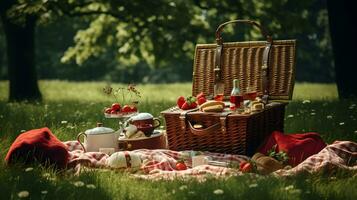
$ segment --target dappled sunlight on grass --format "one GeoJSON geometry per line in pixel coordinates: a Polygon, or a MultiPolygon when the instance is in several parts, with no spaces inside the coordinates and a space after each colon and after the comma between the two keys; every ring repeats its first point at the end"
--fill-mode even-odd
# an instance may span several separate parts
{"type": "MultiPolygon", "coordinates": [[[[192,180],[186,181],[180,180],[155,182],[135,179],[122,172],[106,170],[94,170],[86,171],[78,176],[68,173],[56,172],[50,168],[42,168],[36,165],[22,167],[8,168],[3,161],[0,165],[0,194],[7,199],[11,198],[36,199],[203,199],[333,199],[340,198],[344,199],[357,195],[357,179],[354,175],[334,174],[331,179],[325,175],[295,177],[291,179],[280,179],[270,176],[262,176],[248,175],[226,179],[209,179],[204,183],[192,180]]],[[[99,122],[103,122],[105,126],[118,129],[119,125],[117,119],[106,119],[103,114],[103,108],[112,104],[114,99],[106,96],[101,92],[106,82],[78,82],[56,81],[41,81],[40,85],[45,101],[37,104],[15,103],[7,103],[7,82],[0,82],[0,90],[5,92],[0,93],[0,154],[3,159],[11,143],[20,133],[32,129],[47,126],[63,141],[74,140],[79,132],[92,128],[99,122]]],[[[335,84],[317,84],[297,83],[293,100],[287,107],[285,117],[285,132],[292,133],[298,133],[312,131],[320,133],[324,140],[329,143],[335,140],[348,140],[357,141],[357,102],[350,100],[338,101],[335,84]]],[[[178,83],[176,84],[155,84],[137,85],[143,96],[139,104],[139,111],[144,112],[149,112],[163,121],[160,112],[176,104],[176,97],[180,95],[186,96],[190,94],[191,88],[191,83],[178,83]]],[[[114,83],[113,87],[125,86],[114,83]]]]}

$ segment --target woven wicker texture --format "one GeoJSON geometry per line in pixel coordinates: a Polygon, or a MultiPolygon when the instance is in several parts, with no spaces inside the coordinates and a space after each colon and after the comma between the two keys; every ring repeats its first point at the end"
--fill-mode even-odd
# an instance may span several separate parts
{"type": "Polygon", "coordinates": [[[174,107],[162,112],[165,118],[168,143],[169,150],[196,150],[226,153],[230,153],[248,155],[252,155],[264,139],[274,130],[283,130],[285,104],[279,104],[270,107],[261,112],[249,115],[231,114],[227,116],[224,124],[222,123],[220,114],[204,113],[198,111],[187,113],[184,119],[182,119],[181,112],[183,111],[176,107],[174,107]],[[202,134],[198,134],[190,125],[199,124],[206,128],[214,127],[208,131],[202,131],[202,134]],[[221,131],[224,125],[226,130],[225,132],[221,131]],[[183,120],[184,125],[182,126],[181,120],[183,120]]]}
{"type": "MultiPolygon", "coordinates": [[[[233,79],[238,78],[240,81],[240,88],[243,93],[248,86],[255,88],[258,94],[262,94],[262,75],[261,71],[263,59],[263,54],[266,43],[266,41],[254,41],[250,42],[232,42],[223,44],[222,59],[222,78],[225,86],[224,95],[229,96],[232,89],[232,83],[233,79]]],[[[270,54],[268,73],[269,74],[268,83],[269,98],[277,100],[291,100],[294,86],[295,62],[295,40],[274,40],[270,54]]],[[[193,67],[193,82],[192,95],[196,95],[201,92],[207,95],[213,95],[214,79],[215,52],[217,45],[215,44],[198,44],[196,48],[193,67]]]]}

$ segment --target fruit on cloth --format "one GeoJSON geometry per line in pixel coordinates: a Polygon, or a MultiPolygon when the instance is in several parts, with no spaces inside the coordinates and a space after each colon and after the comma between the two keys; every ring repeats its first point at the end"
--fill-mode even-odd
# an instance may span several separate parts
{"type": "Polygon", "coordinates": [[[192,96],[190,96],[185,99],[184,100],[185,100],[181,107],[179,105],[184,101],[182,101],[183,99],[182,96],[180,96],[177,102],[177,103],[180,109],[181,108],[183,110],[187,110],[196,108],[197,107],[196,98],[192,96]]]}
{"type": "Polygon", "coordinates": [[[186,110],[193,109],[197,107],[197,104],[195,102],[189,103],[190,102],[186,102],[182,105],[181,109],[186,110]]]}
{"type": "Polygon", "coordinates": [[[203,92],[200,93],[196,95],[196,98],[199,99],[202,97],[205,98],[205,96],[203,92]]]}
{"type": "Polygon", "coordinates": [[[177,105],[179,108],[183,108],[182,107],[186,100],[185,101],[185,97],[181,96],[177,99],[177,105]]]}
{"type": "Polygon", "coordinates": [[[113,103],[111,107],[112,110],[116,111],[120,111],[121,107],[119,103],[113,103]]]}
{"type": "Polygon", "coordinates": [[[221,112],[225,106],[225,104],[223,102],[219,101],[208,101],[204,103],[199,107],[201,111],[212,112],[221,112]],[[209,107],[213,107],[206,110],[208,109],[205,109],[209,107]],[[212,110],[214,111],[211,111],[212,110]]]}
{"type": "Polygon", "coordinates": [[[244,173],[248,173],[253,171],[253,166],[251,162],[244,161],[240,163],[239,167],[240,171],[242,171],[244,173]]]}
{"type": "Polygon", "coordinates": [[[186,170],[187,168],[187,167],[184,162],[177,162],[176,165],[176,170],[186,170]]]}
{"type": "Polygon", "coordinates": [[[200,105],[201,105],[207,101],[205,97],[201,97],[197,99],[197,104],[200,105]]]}

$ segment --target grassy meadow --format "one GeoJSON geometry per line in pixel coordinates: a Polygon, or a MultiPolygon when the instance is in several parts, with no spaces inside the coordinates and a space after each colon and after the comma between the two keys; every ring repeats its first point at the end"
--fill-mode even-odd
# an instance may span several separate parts
{"type": "MultiPolygon", "coordinates": [[[[0,166],[0,199],[141,199],[288,199],[357,199],[357,177],[352,174],[343,172],[332,174],[304,175],[286,179],[269,176],[262,176],[248,175],[223,179],[209,179],[203,183],[192,180],[161,181],[157,182],[139,180],[131,177],[126,174],[112,171],[90,171],[84,172],[78,176],[74,176],[70,173],[61,173],[36,165],[24,167],[18,166],[10,168],[5,166],[2,160],[0,166]]],[[[0,82],[0,156],[3,161],[9,147],[14,139],[23,131],[46,126],[62,141],[74,140],[78,133],[95,126],[96,122],[100,121],[109,127],[118,128],[118,122],[113,119],[105,119],[102,113],[103,107],[111,105],[114,99],[105,95],[101,90],[107,83],[98,82],[39,81],[41,89],[45,102],[39,104],[7,103],[8,87],[8,82],[0,82]]],[[[357,141],[357,102],[353,100],[338,101],[336,86],[332,84],[321,84],[297,83],[294,90],[293,100],[287,107],[285,118],[285,133],[318,132],[326,142],[330,143],[336,140],[348,140],[357,141]]],[[[140,112],[149,112],[159,117],[161,111],[175,104],[177,97],[181,95],[186,96],[190,94],[191,88],[190,82],[180,84],[149,84],[136,86],[142,92],[142,96],[139,106],[140,112]]],[[[114,88],[122,85],[114,84],[114,88]]]]}

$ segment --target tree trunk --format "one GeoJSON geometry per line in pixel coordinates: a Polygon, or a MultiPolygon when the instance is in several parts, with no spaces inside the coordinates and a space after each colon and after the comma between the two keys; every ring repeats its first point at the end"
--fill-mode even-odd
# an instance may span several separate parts
{"type": "Polygon", "coordinates": [[[327,4],[329,20],[330,31],[332,43],[334,57],[336,82],[340,99],[347,98],[357,98],[357,77],[356,79],[357,71],[357,63],[356,61],[357,53],[356,49],[357,45],[357,33],[355,23],[355,19],[357,19],[357,15],[355,10],[354,1],[344,0],[327,0],[327,4]]]}
{"type": "Polygon", "coordinates": [[[1,13],[1,17],[3,24],[4,30],[6,37],[7,52],[8,70],[8,74],[10,87],[9,92],[9,101],[41,101],[42,97],[38,86],[37,75],[35,64],[35,35],[36,17],[32,16],[27,16],[24,24],[16,24],[8,18],[5,13],[1,13]]]}

